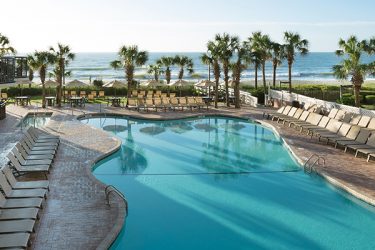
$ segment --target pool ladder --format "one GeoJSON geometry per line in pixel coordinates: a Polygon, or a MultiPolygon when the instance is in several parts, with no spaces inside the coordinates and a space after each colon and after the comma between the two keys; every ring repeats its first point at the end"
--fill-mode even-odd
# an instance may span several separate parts
{"type": "Polygon", "coordinates": [[[317,155],[319,154],[312,154],[308,159],[303,166],[305,172],[309,173],[313,173],[311,172],[313,171],[317,172],[316,171],[315,167],[317,163],[319,165],[325,166],[325,158],[322,156],[317,155]]]}
{"type": "Polygon", "coordinates": [[[128,202],[124,195],[115,187],[112,185],[107,185],[105,188],[106,202],[108,206],[110,206],[109,195],[113,192],[117,194],[120,198],[122,198],[125,204],[126,217],[128,214],[128,202]]]}

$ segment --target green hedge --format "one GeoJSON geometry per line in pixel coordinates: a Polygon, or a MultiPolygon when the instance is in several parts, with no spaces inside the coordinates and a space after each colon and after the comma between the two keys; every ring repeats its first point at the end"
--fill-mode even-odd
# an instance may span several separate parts
{"type": "Polygon", "coordinates": [[[375,105],[375,95],[366,95],[365,99],[366,97],[366,104],[371,104],[375,105]]]}

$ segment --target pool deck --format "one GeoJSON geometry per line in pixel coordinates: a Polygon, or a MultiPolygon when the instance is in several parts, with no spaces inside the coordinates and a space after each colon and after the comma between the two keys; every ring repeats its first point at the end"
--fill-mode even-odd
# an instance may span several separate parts
{"type": "MultiPolygon", "coordinates": [[[[97,160],[114,151],[120,146],[120,141],[103,131],[89,126],[77,121],[77,116],[85,114],[98,113],[128,115],[139,118],[156,119],[175,119],[200,115],[223,115],[255,119],[267,126],[272,127],[285,141],[297,158],[303,163],[311,154],[318,154],[326,157],[326,166],[317,166],[317,171],[332,183],[349,192],[369,203],[375,205],[375,161],[367,163],[365,158],[355,158],[353,153],[345,153],[341,150],[298,133],[294,130],[271,121],[263,119],[262,112],[270,109],[245,107],[239,110],[232,108],[221,107],[217,110],[213,109],[197,111],[171,112],[144,112],[130,111],[123,108],[118,108],[87,104],[85,108],[50,108],[43,110],[39,108],[38,112],[53,112],[51,120],[44,129],[48,133],[60,135],[61,139],[59,150],[49,177],[51,188],[32,242],[32,249],[106,249],[115,238],[122,226],[125,212],[125,204],[116,196],[111,198],[111,207],[106,206],[104,191],[105,185],[99,182],[91,173],[91,167],[97,160]]],[[[0,121],[0,164],[5,164],[5,157],[16,141],[22,137],[22,131],[16,125],[25,114],[37,111],[31,106],[26,108],[11,105],[7,106],[7,119],[0,121]]],[[[128,208],[131,212],[131,203],[128,208]]]]}

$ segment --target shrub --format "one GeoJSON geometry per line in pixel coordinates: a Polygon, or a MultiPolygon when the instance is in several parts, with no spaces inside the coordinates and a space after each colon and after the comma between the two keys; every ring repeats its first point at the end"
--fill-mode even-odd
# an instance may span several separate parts
{"type": "Polygon", "coordinates": [[[366,103],[369,104],[375,104],[375,95],[366,95],[366,103]]]}
{"type": "Polygon", "coordinates": [[[103,80],[99,80],[95,79],[93,82],[93,85],[99,88],[101,88],[103,85],[103,80]]]}
{"type": "Polygon", "coordinates": [[[341,102],[338,98],[337,103],[340,103],[345,105],[354,106],[355,104],[355,99],[354,95],[350,94],[343,94],[342,96],[342,100],[341,102]]]}

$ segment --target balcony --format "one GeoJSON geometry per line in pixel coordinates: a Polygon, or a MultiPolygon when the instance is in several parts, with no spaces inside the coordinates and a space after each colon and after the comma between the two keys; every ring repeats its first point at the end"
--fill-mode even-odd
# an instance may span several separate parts
{"type": "Polygon", "coordinates": [[[1,57],[0,60],[0,84],[9,83],[14,83],[16,78],[27,78],[28,76],[28,71],[27,58],[25,57],[10,57],[6,56],[8,57],[1,57]]]}

